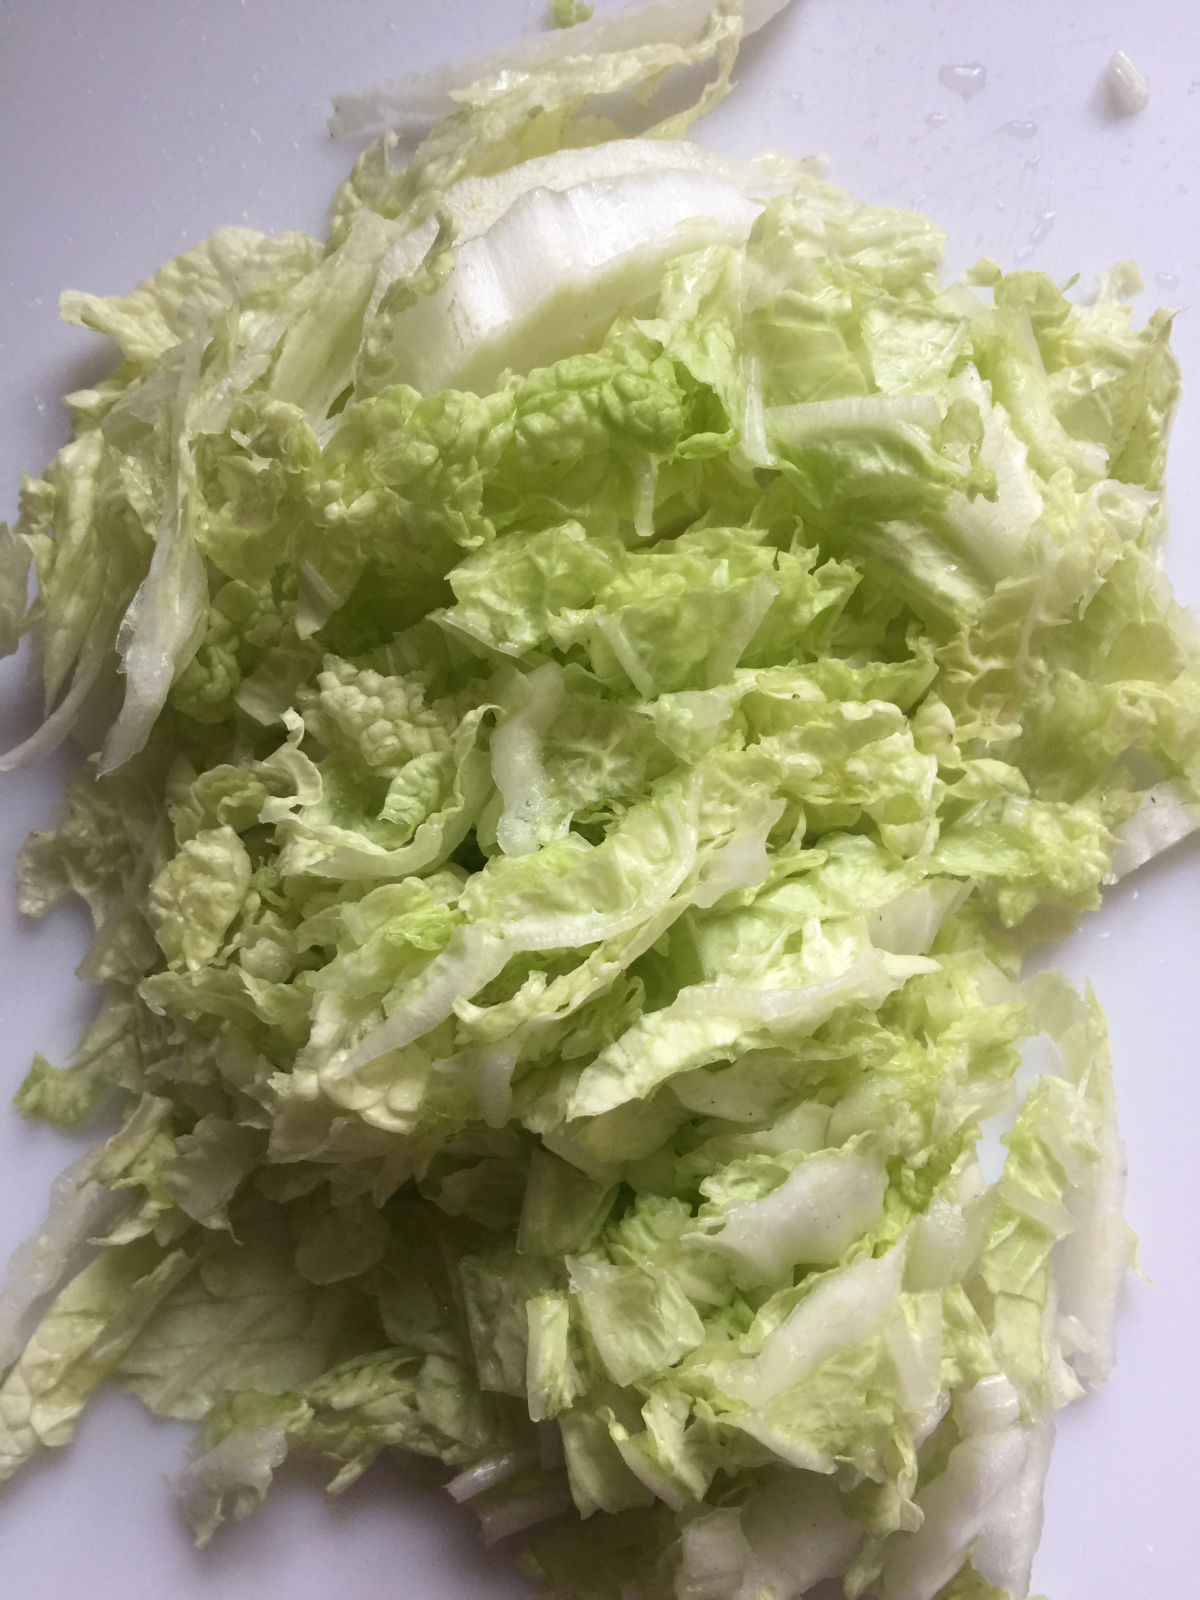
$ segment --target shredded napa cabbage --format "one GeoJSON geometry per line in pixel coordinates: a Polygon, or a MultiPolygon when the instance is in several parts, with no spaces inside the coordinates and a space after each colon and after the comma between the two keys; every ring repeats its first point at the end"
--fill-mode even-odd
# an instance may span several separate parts
{"type": "Polygon", "coordinates": [[[801,162],[724,162],[681,136],[727,87],[739,37],[780,7],[666,0],[635,15],[586,22],[490,61],[337,103],[340,132],[443,115],[405,166],[389,133],[365,151],[337,197],[328,241],[225,229],[124,296],[64,295],[63,315],[114,340],[121,364],[73,403],[75,437],[24,490],[18,522],[0,531],[0,646],[35,639],[47,694],[43,729],[1,764],[39,757],[74,729],[89,748],[56,828],[32,835],[19,862],[20,905],[35,916],[78,893],[97,928],[85,969],[105,1003],[65,1067],[37,1058],[17,1095],[21,1110],[66,1126],[115,1115],[119,1130],[59,1186],[46,1228],[0,1294],[0,1475],[68,1437],[93,1392],[110,1378],[198,1432],[179,1490],[200,1539],[258,1504],[289,1453],[323,1458],[339,1491],[393,1446],[440,1458],[491,1540],[533,1528],[527,1565],[545,1589],[589,1600],[786,1600],[831,1577],[882,1600],[1026,1596],[1055,1412],[1109,1374],[1116,1298],[1130,1254],[1105,1026],[1097,1004],[1052,975],[1021,979],[1022,954],[1098,903],[1102,886],[1183,838],[1200,823],[1200,651],[1161,571],[1166,434],[1179,389],[1166,313],[1135,326],[1117,274],[1084,306],[1040,274],[981,263],[963,284],[941,286],[939,230],[922,216],[860,204],[801,162]],[[692,107],[625,138],[589,104],[705,61],[717,74],[692,107]],[[1000,1175],[980,1164],[982,1125],[1009,1116],[1000,1175]],[[1050,1065],[1016,1076],[1035,1039],[1050,1065]]]}

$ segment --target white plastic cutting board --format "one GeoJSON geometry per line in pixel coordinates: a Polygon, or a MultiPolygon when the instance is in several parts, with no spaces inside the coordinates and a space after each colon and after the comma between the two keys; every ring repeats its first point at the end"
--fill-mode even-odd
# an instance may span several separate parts
{"type": "MultiPolygon", "coordinates": [[[[1177,344],[1188,388],[1175,436],[1173,573],[1184,600],[1200,600],[1200,325],[1189,308],[1200,295],[1200,7],[1183,0],[800,0],[743,52],[740,91],[705,124],[702,137],[730,153],[826,151],[832,176],[873,201],[921,207],[945,225],[955,267],[983,253],[1064,276],[1136,257],[1149,284],[1144,303],[1180,305],[1177,344]],[[1134,119],[1111,116],[1099,85],[1105,65],[1119,46],[1152,78],[1150,108],[1134,119]]],[[[542,26],[542,0],[14,0],[0,2],[0,516],[13,512],[19,470],[39,467],[62,440],[66,417],[56,397],[98,373],[98,340],[55,322],[60,288],[120,292],[221,223],[316,230],[352,155],[324,134],[328,94],[505,42],[542,26]]],[[[1195,1335],[1200,1322],[1200,1052],[1200,852],[1186,846],[1122,886],[1062,955],[1072,976],[1092,979],[1110,1012],[1130,1173],[1129,1206],[1148,1282],[1131,1280],[1121,1331],[1119,1369],[1109,1388],[1062,1420],[1035,1583],[1055,1600],[1121,1600],[1194,1594],[1200,1398],[1195,1335]]],[[[478,1551],[470,1516],[450,1504],[424,1466],[381,1465],[341,1503],[324,1503],[315,1472],[288,1472],[263,1512],[194,1553],[161,1480],[180,1464],[187,1430],[153,1422],[125,1397],[108,1395],[87,1415],[72,1449],[46,1457],[0,1492],[0,1593],[10,1600],[236,1600],[262,1593],[288,1600],[508,1600],[527,1587],[499,1560],[478,1551]]],[[[42,927],[25,927],[0,889],[0,1099],[17,1084],[35,1048],[63,1059],[86,1007],[69,975],[82,947],[79,920],[64,912],[42,927]]],[[[50,1177],[74,1155],[70,1140],[0,1110],[0,1258],[38,1225],[50,1177]]],[[[48,818],[66,767],[60,761],[0,783],[0,859],[6,868],[26,830],[48,818]]],[[[33,706],[12,663],[0,675],[0,739],[6,746],[32,723],[33,706]]]]}

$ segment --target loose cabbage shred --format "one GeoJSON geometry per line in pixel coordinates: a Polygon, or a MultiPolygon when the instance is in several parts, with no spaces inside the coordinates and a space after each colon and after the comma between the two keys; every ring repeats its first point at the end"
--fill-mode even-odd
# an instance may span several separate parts
{"type": "Polygon", "coordinates": [[[491,1540],[523,1531],[527,1567],[547,1592],[589,1600],[792,1600],[830,1576],[877,1600],[1024,1600],[1056,1412],[1111,1370],[1115,1301],[1130,1255],[1105,1027],[1097,1002],[1050,973],[1022,979],[1022,956],[1098,904],[1101,890],[1200,822],[1200,651],[1161,571],[1165,437],[1179,387],[1165,312],[1135,327],[1122,268],[1085,305],[1043,275],[984,263],[943,289],[938,229],[921,216],[859,204],[800,162],[724,162],[681,137],[727,85],[744,18],[734,1],[654,7],[646,43],[581,22],[544,57],[490,64],[403,167],[389,134],[364,152],[336,199],[329,242],[224,229],[123,297],[63,296],[64,316],[112,337],[120,365],[72,403],[76,428],[0,537],[0,644],[33,635],[45,683],[46,723],[6,764],[39,756],[72,731],[87,752],[57,827],[32,835],[19,861],[19,903],[33,916],[81,894],[97,928],[84,970],[104,999],[67,1066],[36,1059],[16,1097],[22,1111],[70,1127],[106,1115],[118,1130],[59,1186],[49,1227],[0,1295],[0,1474],[66,1439],[95,1389],[110,1378],[198,1433],[178,1487],[199,1539],[258,1504],[287,1455],[321,1457],[340,1492],[391,1446],[440,1458],[491,1540]],[[694,106],[629,137],[584,107],[708,59],[719,69],[694,106]]]}

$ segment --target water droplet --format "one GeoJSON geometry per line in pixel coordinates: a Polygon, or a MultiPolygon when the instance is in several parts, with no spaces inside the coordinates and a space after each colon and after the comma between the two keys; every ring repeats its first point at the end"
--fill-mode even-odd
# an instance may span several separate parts
{"type": "Polygon", "coordinates": [[[791,90],[784,91],[783,98],[797,111],[803,110],[803,102],[802,97],[799,91],[791,90]]]}
{"type": "Polygon", "coordinates": [[[1006,202],[1002,199],[998,198],[995,203],[998,212],[1004,212],[1006,209],[1006,202]]]}
{"type": "Polygon", "coordinates": [[[946,114],[938,111],[935,111],[928,114],[925,119],[927,125],[932,129],[938,129],[945,125],[947,119],[946,114]]]}
{"type": "Polygon", "coordinates": [[[1040,164],[1041,158],[1040,153],[1025,159],[1022,163],[1023,170],[1031,171],[1036,171],[1040,164]]]}
{"type": "Polygon", "coordinates": [[[1021,262],[1029,260],[1038,246],[1045,241],[1051,231],[1056,214],[1052,211],[1035,211],[1034,216],[1034,223],[1028,242],[1016,251],[1016,259],[1021,262]]]}
{"type": "Polygon", "coordinates": [[[1001,131],[1016,139],[1023,140],[1028,140],[1036,136],[1040,130],[1037,123],[1030,120],[1014,119],[1007,122],[1002,125],[1001,131]]]}
{"type": "Polygon", "coordinates": [[[1158,287],[1168,293],[1176,291],[1179,286],[1179,277],[1177,273],[1163,270],[1155,273],[1155,282],[1158,287]]]}
{"type": "Polygon", "coordinates": [[[979,62],[944,64],[938,72],[939,82],[945,87],[958,94],[965,100],[973,99],[987,84],[987,68],[979,62]]]}

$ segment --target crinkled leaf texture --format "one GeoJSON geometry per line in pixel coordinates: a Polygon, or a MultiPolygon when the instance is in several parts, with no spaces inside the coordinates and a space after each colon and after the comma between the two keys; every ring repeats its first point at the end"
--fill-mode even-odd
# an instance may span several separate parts
{"type": "MultiPolygon", "coordinates": [[[[340,1491],[386,1448],[439,1457],[492,1540],[579,1512],[534,1540],[526,1560],[545,1587],[597,1600],[790,1600],[830,1577],[882,1600],[1018,1600],[1027,1593],[1055,1412],[1111,1370],[1116,1296],[1130,1256],[1105,1028],[1097,1004],[1050,976],[1020,981],[1021,954],[1097,903],[1101,886],[1182,839],[1200,820],[1200,654],[1159,570],[1165,436],[1178,385],[1162,313],[1135,327],[1116,277],[1085,307],[1040,275],[980,264],[968,284],[938,285],[939,233],[922,217],[865,206],[782,158],[731,164],[679,140],[688,116],[623,140],[586,103],[705,59],[719,68],[697,111],[726,89],[742,13],[669,0],[634,20],[589,23],[458,85],[456,108],[401,169],[388,139],[366,151],[337,199],[330,243],[225,230],[123,297],[66,296],[64,314],[115,339],[123,364],[74,402],[77,430],[0,537],[0,644],[36,633],[49,715],[23,757],[77,729],[91,748],[57,829],[33,836],[20,861],[20,904],[35,915],[78,893],[97,925],[84,973],[107,986],[104,1006],[67,1067],[34,1061],[20,1107],[68,1126],[123,1105],[119,1131],[56,1191],[47,1225],[0,1297],[0,1471],[67,1437],[96,1385],[111,1377],[199,1433],[178,1487],[200,1538],[257,1505],[289,1452],[321,1457],[340,1491]],[[981,1149],[981,1126],[1008,1117],[1005,1163],[981,1149]]],[[[342,105],[343,122],[390,105],[387,96],[342,105]]]]}

